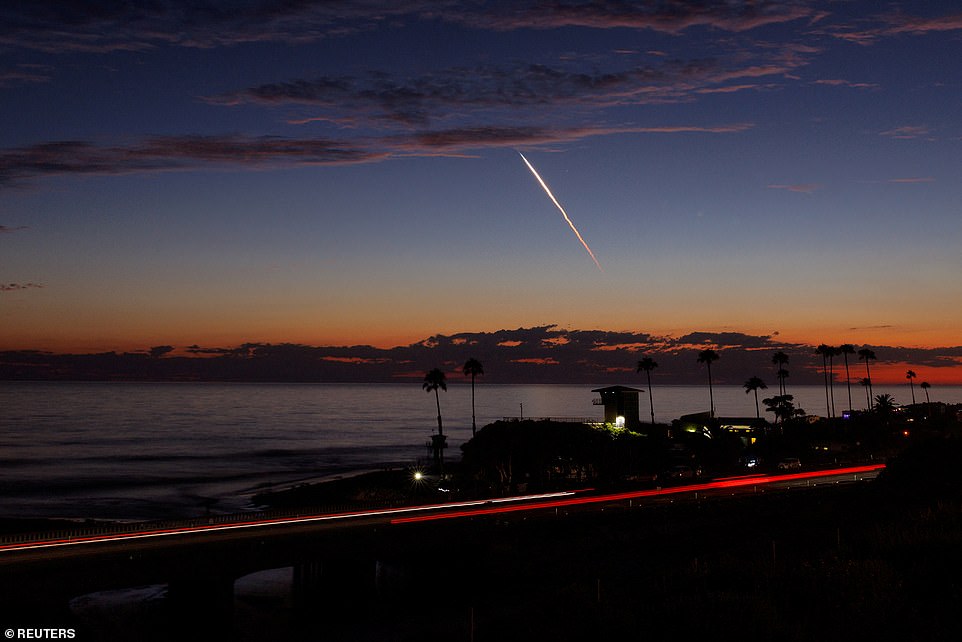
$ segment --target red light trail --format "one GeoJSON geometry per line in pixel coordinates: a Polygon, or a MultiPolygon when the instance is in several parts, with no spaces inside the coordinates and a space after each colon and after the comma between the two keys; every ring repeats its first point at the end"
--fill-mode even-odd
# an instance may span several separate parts
{"type": "Polygon", "coordinates": [[[447,512],[392,519],[391,524],[400,524],[472,516],[498,514],[527,510],[534,510],[611,502],[720,489],[741,487],[817,478],[821,477],[875,472],[885,467],[884,463],[847,468],[776,475],[753,475],[720,479],[715,481],[674,487],[592,496],[567,498],[530,504],[500,506],[467,511],[447,512]]]}
{"type": "Polygon", "coordinates": [[[594,490],[588,489],[491,499],[362,511],[264,519],[252,519],[220,524],[201,524],[172,528],[156,528],[124,533],[110,533],[53,539],[38,539],[0,545],[0,555],[9,552],[66,547],[166,537],[278,526],[341,521],[352,519],[384,517],[391,524],[402,524],[474,516],[478,516],[621,501],[757,485],[764,485],[824,477],[876,472],[884,468],[884,463],[846,468],[775,475],[752,475],[724,478],[709,482],[681,486],[598,495],[575,496],[594,490]]]}

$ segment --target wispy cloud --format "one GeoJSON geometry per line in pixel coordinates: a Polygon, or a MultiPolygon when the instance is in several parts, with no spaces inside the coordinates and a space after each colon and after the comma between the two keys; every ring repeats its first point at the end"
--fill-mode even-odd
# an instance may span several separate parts
{"type": "Polygon", "coordinates": [[[866,90],[871,89],[878,89],[879,87],[878,83],[857,82],[841,79],[819,79],[811,82],[812,84],[839,87],[843,87],[866,90]]]}
{"type": "Polygon", "coordinates": [[[459,14],[447,14],[448,19],[468,22],[473,25],[505,30],[526,29],[543,29],[563,27],[581,27],[597,29],[625,28],[651,30],[675,34],[693,27],[708,27],[731,32],[743,32],[763,26],[813,17],[815,12],[800,2],[790,2],[734,0],[677,0],[671,3],[581,2],[565,2],[553,1],[513,3],[512,11],[463,12],[459,14]]]}
{"type": "Polygon", "coordinates": [[[682,125],[642,127],[550,128],[485,126],[425,131],[421,133],[362,138],[352,142],[343,142],[330,139],[226,136],[189,136],[153,137],[129,146],[103,146],[81,141],[62,141],[0,151],[0,185],[14,185],[21,181],[44,175],[111,175],[226,166],[254,169],[289,166],[320,165],[343,165],[376,162],[400,155],[463,155],[466,150],[490,148],[513,148],[574,141],[596,136],[631,133],[642,134],[679,134],[690,133],[725,134],[742,132],[753,127],[749,122],[714,126],[682,125]]]}
{"type": "Polygon", "coordinates": [[[767,187],[771,189],[777,189],[800,193],[812,193],[822,188],[821,184],[811,183],[803,183],[801,184],[769,184],[767,187]]]}
{"type": "Polygon", "coordinates": [[[889,183],[898,184],[906,184],[927,183],[931,183],[936,181],[933,177],[907,177],[905,178],[895,178],[887,180],[889,183]]]}
{"type": "Polygon", "coordinates": [[[30,289],[40,289],[44,287],[43,285],[34,283],[0,283],[0,292],[6,292],[30,289]]]}
{"type": "Polygon", "coordinates": [[[627,28],[677,34],[694,27],[705,27],[736,33],[802,19],[817,20],[818,14],[803,2],[780,0],[675,0],[670,3],[644,3],[541,0],[513,0],[509,2],[464,2],[457,0],[409,0],[402,3],[383,0],[342,0],[279,2],[252,0],[239,7],[234,1],[216,0],[194,3],[120,3],[107,0],[93,0],[81,4],[48,2],[6,3],[0,7],[0,43],[7,47],[53,52],[94,52],[146,50],[160,46],[207,48],[253,42],[308,42],[376,28],[399,18],[437,20],[487,30],[523,30],[574,27],[593,29],[627,28]]]}
{"type": "Polygon", "coordinates": [[[43,83],[49,81],[51,77],[46,66],[29,64],[23,64],[11,69],[0,69],[0,88],[10,87],[24,84],[43,83]]]}
{"type": "Polygon", "coordinates": [[[955,13],[938,16],[917,16],[899,12],[863,18],[857,23],[848,24],[840,23],[829,25],[824,28],[824,33],[845,41],[866,46],[874,44],[884,38],[906,35],[920,36],[932,33],[942,33],[962,30],[962,13],[955,13]]]}
{"type": "Polygon", "coordinates": [[[290,139],[274,137],[214,136],[173,136],[150,138],[131,146],[99,146],[85,141],[60,141],[0,151],[0,185],[11,184],[19,180],[42,175],[73,174],[118,174],[174,170],[205,165],[257,166],[286,164],[309,165],[347,164],[376,161],[386,157],[385,153],[361,149],[336,141],[324,139],[290,139]]]}
{"type": "Polygon", "coordinates": [[[2,225],[0,225],[0,234],[11,234],[15,232],[23,230],[28,229],[27,226],[19,226],[13,227],[2,225]]]}
{"type": "Polygon", "coordinates": [[[269,106],[296,105],[308,108],[313,112],[289,122],[315,122],[321,120],[343,124],[381,126],[387,125],[423,127],[457,113],[461,117],[482,113],[490,120],[494,113],[515,121],[520,117],[534,118],[537,111],[572,106],[600,109],[615,106],[678,102],[691,100],[699,93],[737,91],[753,86],[743,81],[787,74],[805,62],[784,60],[762,64],[704,59],[684,62],[672,60],[614,71],[592,73],[539,64],[498,67],[451,68],[414,77],[397,77],[381,72],[358,76],[326,76],[266,84],[207,98],[208,102],[221,105],[258,104],[269,106]]]}
{"type": "Polygon", "coordinates": [[[880,135],[898,139],[905,139],[928,138],[931,136],[931,131],[926,125],[907,125],[880,132],[880,135]]]}

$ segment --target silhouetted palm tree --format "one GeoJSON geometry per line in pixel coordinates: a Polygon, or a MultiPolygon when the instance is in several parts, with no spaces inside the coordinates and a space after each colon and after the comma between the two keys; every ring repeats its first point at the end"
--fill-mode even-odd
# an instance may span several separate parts
{"type": "Polygon", "coordinates": [[[928,391],[931,386],[927,381],[920,382],[920,388],[924,391],[926,398],[926,403],[929,404],[930,402],[929,395],[928,391]]]}
{"type": "Polygon", "coordinates": [[[908,379],[910,386],[912,400],[912,404],[915,405],[916,401],[914,393],[914,379],[917,376],[915,372],[909,369],[906,374],[906,379],[908,379]]]}
{"type": "Polygon", "coordinates": [[[446,378],[444,373],[440,369],[436,368],[426,373],[423,381],[422,388],[427,392],[435,392],[437,408],[438,438],[436,441],[435,451],[443,474],[443,459],[444,439],[438,389],[446,391],[446,378]]]}
{"type": "Polygon", "coordinates": [[[647,356],[638,361],[636,373],[643,371],[646,373],[649,396],[651,419],[651,423],[654,424],[655,422],[653,407],[652,389],[650,376],[651,370],[658,367],[658,363],[651,358],[647,356]]]}
{"type": "Polygon", "coordinates": [[[895,409],[898,405],[890,394],[880,394],[874,398],[875,412],[882,416],[887,418],[894,413],[895,409]]]}
{"type": "Polygon", "coordinates": [[[828,358],[833,349],[826,344],[821,344],[816,348],[815,353],[822,356],[823,362],[823,376],[825,389],[826,405],[826,412],[827,416],[831,417],[831,408],[829,394],[829,392],[828,358]]]}
{"type": "Polygon", "coordinates": [[[871,409],[871,405],[870,390],[871,382],[868,377],[860,379],[859,383],[865,388],[866,394],[866,409],[869,410],[871,409]]]}
{"type": "Polygon", "coordinates": [[[484,374],[482,363],[476,359],[470,357],[463,366],[463,375],[471,377],[472,405],[472,437],[476,436],[475,398],[475,376],[484,374]]]}
{"type": "Polygon", "coordinates": [[[843,344],[839,349],[844,358],[846,377],[846,381],[848,396],[848,406],[849,410],[852,410],[851,388],[848,355],[856,353],[854,346],[851,344],[843,344]]]}
{"type": "Polygon", "coordinates": [[[869,361],[877,359],[875,352],[872,349],[864,348],[858,351],[859,360],[864,360],[866,369],[866,380],[868,381],[869,403],[869,409],[871,410],[873,403],[872,404],[873,396],[871,378],[869,365],[869,361]]]}
{"type": "Polygon", "coordinates": [[[776,423],[781,423],[783,427],[785,422],[791,419],[797,414],[804,414],[804,411],[794,406],[793,395],[780,395],[770,398],[763,399],[763,403],[766,405],[767,411],[774,413],[776,423]]]}
{"type": "Polygon", "coordinates": [[[697,360],[698,363],[705,363],[707,367],[710,397],[710,417],[714,419],[715,413],[715,409],[713,401],[713,395],[711,369],[711,363],[718,360],[720,358],[717,352],[712,349],[706,349],[699,352],[697,360]]]}
{"type": "Polygon", "coordinates": [[[786,395],[785,382],[784,377],[787,377],[788,372],[784,367],[789,361],[788,355],[782,351],[777,351],[772,358],[772,362],[776,367],[776,373],[779,383],[779,395],[786,395]]]}
{"type": "Polygon", "coordinates": [[[834,398],[834,358],[842,354],[840,348],[830,345],[828,354],[829,360],[829,386],[831,402],[831,415],[833,418],[837,416],[834,398]]]}
{"type": "Polygon", "coordinates": [[[767,385],[758,376],[753,376],[746,381],[743,385],[745,389],[746,394],[753,391],[755,395],[756,413],[756,418],[760,418],[760,414],[758,396],[758,389],[767,389],[767,385]]]}
{"type": "Polygon", "coordinates": [[[789,371],[784,368],[780,368],[776,374],[780,383],[781,396],[787,395],[787,385],[786,380],[789,375],[789,371]]]}

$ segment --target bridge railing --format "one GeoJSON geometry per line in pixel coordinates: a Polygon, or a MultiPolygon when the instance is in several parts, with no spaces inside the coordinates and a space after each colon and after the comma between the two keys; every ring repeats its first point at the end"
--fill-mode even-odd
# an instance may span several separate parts
{"type": "Polygon", "coordinates": [[[291,519],[359,512],[367,510],[396,508],[402,504],[394,502],[376,503],[370,502],[358,502],[347,504],[336,504],[313,507],[305,507],[294,510],[262,510],[225,514],[216,514],[185,518],[151,521],[79,523],[76,528],[61,528],[39,531],[0,534],[0,547],[31,543],[38,544],[133,534],[183,530],[201,530],[210,527],[260,521],[291,519]]]}

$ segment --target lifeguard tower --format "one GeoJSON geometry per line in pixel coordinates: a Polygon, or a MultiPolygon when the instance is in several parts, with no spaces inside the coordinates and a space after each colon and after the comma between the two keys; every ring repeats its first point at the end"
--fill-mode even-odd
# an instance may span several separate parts
{"type": "Polygon", "coordinates": [[[613,386],[591,390],[600,394],[600,400],[594,400],[596,404],[604,406],[604,422],[613,424],[617,426],[634,430],[640,426],[638,393],[643,391],[639,389],[623,386],[613,386]]]}

